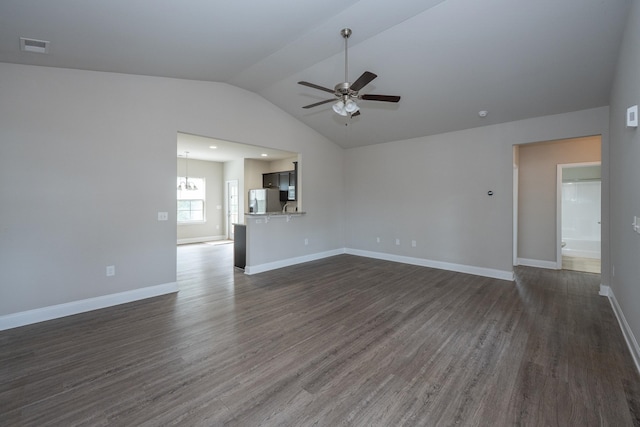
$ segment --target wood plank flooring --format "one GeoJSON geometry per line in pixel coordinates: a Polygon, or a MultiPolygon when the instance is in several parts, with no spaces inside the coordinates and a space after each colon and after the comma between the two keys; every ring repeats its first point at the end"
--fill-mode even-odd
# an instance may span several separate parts
{"type": "Polygon", "coordinates": [[[562,255],[562,268],[568,270],[578,271],[592,273],[601,274],[601,260],[597,259],[580,257],[572,257],[562,255]]]}
{"type": "Polygon", "coordinates": [[[408,265],[344,255],[252,276],[232,268],[232,246],[199,244],[178,247],[180,293],[0,332],[0,426],[162,426],[166,425],[311,426],[445,426],[640,426],[640,380],[607,299],[598,295],[599,275],[518,267],[516,283],[408,265]]]}

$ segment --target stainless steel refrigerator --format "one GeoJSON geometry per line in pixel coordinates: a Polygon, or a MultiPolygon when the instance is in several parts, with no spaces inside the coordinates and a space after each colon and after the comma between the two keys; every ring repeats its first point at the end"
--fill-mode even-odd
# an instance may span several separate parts
{"type": "Polygon", "coordinates": [[[262,188],[260,189],[250,189],[248,197],[249,213],[258,214],[270,212],[280,212],[282,208],[280,201],[280,191],[276,188],[262,188]]]}

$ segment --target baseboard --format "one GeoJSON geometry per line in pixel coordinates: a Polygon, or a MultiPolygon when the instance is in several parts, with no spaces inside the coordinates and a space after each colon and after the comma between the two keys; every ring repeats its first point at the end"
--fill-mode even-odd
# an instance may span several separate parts
{"type": "Polygon", "coordinates": [[[541,268],[545,269],[558,270],[558,266],[557,262],[553,261],[538,260],[522,258],[518,258],[518,265],[532,267],[541,268]]]}
{"type": "Polygon", "coordinates": [[[463,273],[509,281],[513,281],[515,277],[513,271],[508,271],[472,266],[458,264],[419,258],[401,256],[392,254],[375,252],[355,249],[346,249],[344,253],[360,256],[377,259],[427,267],[463,273]]]}
{"type": "Polygon", "coordinates": [[[611,288],[608,288],[608,297],[621,329],[626,342],[628,346],[637,369],[640,373],[640,347],[623,313],[611,288]]]}
{"type": "Polygon", "coordinates": [[[515,277],[513,271],[507,271],[450,263],[383,253],[346,248],[334,250],[313,254],[252,266],[245,266],[245,274],[251,275],[289,266],[325,258],[342,254],[349,254],[358,256],[427,267],[476,275],[484,277],[488,277],[502,280],[513,281],[515,277]]]}
{"type": "Polygon", "coordinates": [[[220,235],[216,236],[207,236],[191,238],[177,239],[177,243],[178,245],[185,244],[200,243],[212,241],[223,240],[227,239],[227,235],[220,235]]]}
{"type": "Polygon", "coordinates": [[[112,294],[56,305],[0,316],[0,330],[5,330],[36,323],[104,308],[135,301],[171,293],[178,292],[178,287],[177,282],[163,284],[112,294]]]}
{"type": "Polygon", "coordinates": [[[287,259],[277,261],[253,266],[246,266],[244,272],[249,275],[256,274],[272,270],[286,267],[329,257],[344,254],[346,249],[339,249],[323,252],[287,259]]]}

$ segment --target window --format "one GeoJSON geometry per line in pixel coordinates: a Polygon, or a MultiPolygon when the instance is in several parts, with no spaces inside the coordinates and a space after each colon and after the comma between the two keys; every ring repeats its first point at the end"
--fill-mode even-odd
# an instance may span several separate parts
{"type": "Polygon", "coordinates": [[[204,200],[178,200],[177,216],[178,222],[204,221],[204,200]]]}
{"type": "MultiPolygon", "coordinates": [[[[177,190],[177,219],[178,223],[187,223],[204,222],[206,218],[205,215],[205,182],[204,178],[193,178],[189,177],[189,183],[195,185],[196,190],[177,190]]],[[[177,187],[187,179],[184,177],[177,177],[177,187]]]]}

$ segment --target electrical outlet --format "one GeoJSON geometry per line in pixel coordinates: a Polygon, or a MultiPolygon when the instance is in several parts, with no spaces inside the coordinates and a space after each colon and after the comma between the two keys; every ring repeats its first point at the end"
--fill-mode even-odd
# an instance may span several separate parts
{"type": "Polygon", "coordinates": [[[412,240],[411,242],[411,246],[415,248],[417,245],[417,244],[416,240],[412,240]]]}
{"type": "Polygon", "coordinates": [[[115,276],[115,266],[113,265],[111,265],[106,267],[106,276],[108,277],[115,276]]]}
{"type": "Polygon", "coordinates": [[[380,237],[376,237],[377,244],[378,243],[382,242],[381,241],[380,237]]]}
{"type": "Polygon", "coordinates": [[[158,221],[167,221],[168,219],[168,212],[158,212],[158,221]]]}
{"type": "Polygon", "coordinates": [[[309,242],[308,238],[305,238],[304,241],[304,245],[308,245],[309,243],[309,242]]]}
{"type": "Polygon", "coordinates": [[[396,239],[395,242],[396,245],[400,245],[400,239],[396,239]]]}

